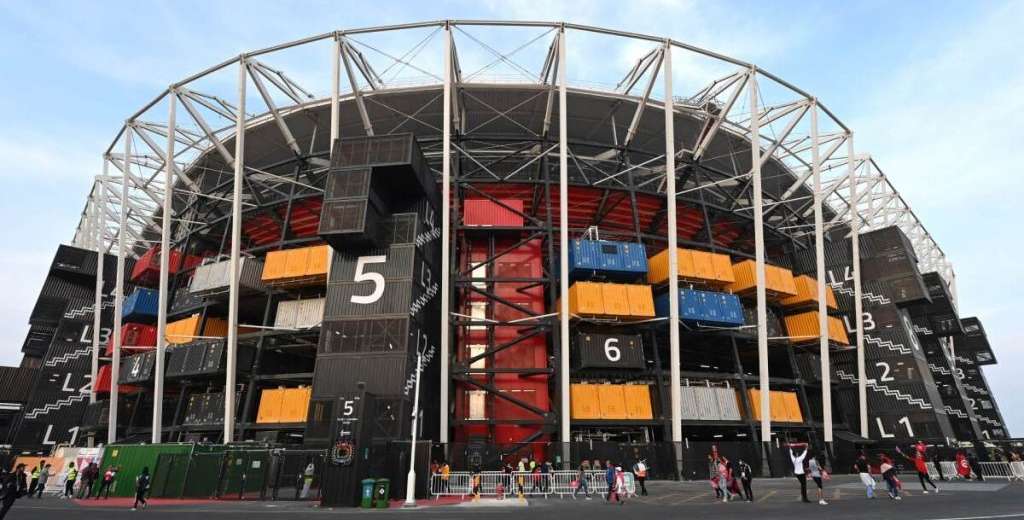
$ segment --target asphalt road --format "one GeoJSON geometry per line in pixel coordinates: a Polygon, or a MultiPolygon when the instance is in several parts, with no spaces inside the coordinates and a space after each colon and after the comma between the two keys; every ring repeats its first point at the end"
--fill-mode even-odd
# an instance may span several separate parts
{"type": "Polygon", "coordinates": [[[487,500],[457,505],[435,505],[428,501],[420,501],[425,506],[415,509],[364,510],[316,508],[307,503],[283,502],[245,502],[163,503],[141,511],[131,511],[129,507],[118,502],[85,505],[55,499],[19,500],[6,519],[53,519],[68,520],[137,518],[141,516],[168,519],[200,517],[204,520],[227,519],[257,520],[274,518],[319,519],[326,515],[351,517],[355,516],[396,519],[524,518],[556,518],[560,520],[632,519],[655,520],[675,518],[700,518],[758,520],[810,518],[847,519],[954,520],[986,520],[1024,518],[1024,484],[999,482],[977,483],[940,483],[940,494],[922,494],[916,484],[908,479],[905,483],[906,497],[901,501],[891,501],[883,495],[875,500],[867,499],[857,481],[849,477],[838,477],[826,484],[827,506],[799,503],[797,481],[787,479],[755,480],[755,503],[737,502],[725,504],[714,500],[708,484],[697,482],[653,482],[648,484],[651,496],[633,498],[622,506],[605,503],[600,497],[592,500],[558,498],[498,501],[487,500]]]}

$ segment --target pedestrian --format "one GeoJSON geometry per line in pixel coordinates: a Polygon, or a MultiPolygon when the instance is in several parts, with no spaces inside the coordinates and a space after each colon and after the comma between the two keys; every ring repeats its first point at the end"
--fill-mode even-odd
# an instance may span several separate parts
{"type": "Polygon", "coordinates": [[[97,492],[95,500],[99,500],[101,497],[108,499],[111,488],[116,478],[117,468],[116,466],[110,466],[104,473],[101,482],[100,488],[97,492]]]}
{"type": "Polygon", "coordinates": [[[625,474],[621,466],[615,466],[615,496],[617,501],[620,505],[624,504],[625,500],[629,493],[626,484],[625,474]]]}
{"type": "Polygon", "coordinates": [[[633,472],[640,489],[640,496],[648,496],[645,484],[647,476],[647,467],[645,459],[641,459],[635,463],[633,467],[633,472]]]}
{"type": "Polygon", "coordinates": [[[897,453],[907,460],[913,463],[917,472],[922,488],[924,494],[929,494],[926,483],[932,486],[935,493],[939,493],[939,489],[932,480],[929,475],[926,461],[924,453],[918,449],[913,457],[908,456],[897,448],[897,453]]]}
{"type": "Polygon", "coordinates": [[[976,480],[980,481],[984,481],[980,464],[977,458],[973,453],[968,453],[967,458],[968,463],[975,476],[976,480]]]}
{"type": "Polygon", "coordinates": [[[715,493],[715,499],[718,500],[723,498],[723,494],[719,484],[720,480],[718,466],[718,457],[717,452],[708,455],[708,459],[709,481],[711,486],[715,493]]]}
{"type": "Polygon", "coordinates": [[[0,477],[0,503],[2,503],[2,508],[0,508],[0,520],[4,518],[9,510],[13,505],[15,500],[27,494],[29,488],[25,471],[25,464],[18,464],[13,472],[4,472],[0,477]]]}
{"type": "Polygon", "coordinates": [[[806,474],[804,468],[804,461],[807,455],[808,448],[806,443],[800,444],[789,444],[790,456],[794,469],[794,473],[800,485],[801,497],[801,501],[805,503],[810,503],[807,497],[807,493],[806,474]],[[795,449],[801,447],[804,449],[798,454],[796,453],[795,449]]]}
{"type": "Polygon", "coordinates": [[[931,460],[938,474],[938,480],[942,481],[946,480],[941,462],[940,456],[937,450],[932,453],[931,460]]]}
{"type": "Polygon", "coordinates": [[[870,465],[867,460],[866,455],[862,452],[854,464],[854,471],[858,474],[863,485],[865,486],[867,498],[871,499],[875,499],[874,492],[876,482],[870,474],[870,465]]]}
{"type": "Polygon", "coordinates": [[[606,502],[611,502],[612,496],[615,494],[616,474],[615,468],[612,464],[610,460],[608,460],[606,465],[605,476],[606,486],[607,484],[606,502]]]}
{"type": "MultiPolygon", "coordinates": [[[[44,468],[40,472],[37,480],[36,495],[35,495],[37,499],[41,499],[43,495],[44,490],[51,474],[52,464],[46,464],[44,468]]],[[[29,494],[29,498],[33,497],[29,494]]]]}
{"type": "Polygon", "coordinates": [[[478,501],[480,497],[481,489],[481,469],[479,465],[474,465],[471,477],[471,481],[472,485],[471,492],[473,497],[473,501],[478,501]]]}
{"type": "Polygon", "coordinates": [[[316,468],[314,463],[311,459],[302,473],[302,489],[300,495],[300,499],[304,499],[308,497],[315,475],[316,468]]]}
{"type": "Polygon", "coordinates": [[[80,472],[80,478],[82,481],[79,492],[79,498],[89,499],[92,493],[92,487],[98,476],[98,467],[95,462],[91,462],[80,472]]]}
{"type": "Polygon", "coordinates": [[[135,501],[132,510],[135,511],[141,502],[143,510],[147,507],[146,495],[149,489],[151,480],[148,467],[144,467],[141,473],[137,476],[135,490],[136,490],[135,501]]]}
{"type": "Polygon", "coordinates": [[[723,502],[727,502],[731,499],[731,494],[729,490],[729,480],[728,459],[721,455],[718,459],[716,469],[718,476],[718,484],[721,496],[723,502]]]}
{"type": "Polygon", "coordinates": [[[753,472],[751,466],[743,460],[739,459],[737,464],[740,480],[742,484],[743,492],[746,501],[753,502],[754,500],[752,489],[753,472]]]}
{"type": "Polygon", "coordinates": [[[450,474],[451,470],[449,465],[446,460],[442,460],[440,469],[441,479],[441,492],[446,493],[450,492],[450,474]]]}
{"type": "Polygon", "coordinates": [[[586,500],[592,500],[589,495],[590,489],[588,479],[589,481],[589,476],[588,472],[589,466],[589,461],[584,460],[577,471],[576,478],[576,483],[573,489],[573,499],[575,499],[581,488],[584,491],[586,500]]]}
{"type": "Polygon", "coordinates": [[[61,497],[65,499],[74,497],[74,488],[78,475],[78,471],[75,465],[75,462],[70,462],[66,474],[64,486],[64,495],[61,497]]]}
{"type": "Polygon", "coordinates": [[[31,497],[35,494],[37,488],[40,475],[44,468],[46,464],[46,460],[41,460],[38,465],[33,467],[32,471],[30,476],[31,478],[28,489],[28,496],[31,497]]]}
{"type": "Polygon", "coordinates": [[[593,470],[596,471],[602,471],[602,468],[601,461],[597,459],[593,459],[593,470]]]}
{"type": "Polygon", "coordinates": [[[552,465],[550,461],[546,461],[540,466],[541,482],[541,489],[542,493],[546,494],[550,492],[550,480],[552,468],[552,465]]]}
{"type": "Polygon", "coordinates": [[[896,469],[890,458],[883,453],[880,457],[880,470],[883,480],[886,482],[888,493],[891,499],[901,500],[899,483],[896,477],[896,469]]]}
{"type": "Polygon", "coordinates": [[[808,460],[808,467],[811,477],[816,485],[818,502],[821,505],[828,505],[824,498],[823,481],[828,475],[826,470],[821,465],[816,455],[812,454],[808,460]]]}
{"type": "Polygon", "coordinates": [[[970,480],[971,472],[971,468],[967,460],[965,453],[960,449],[956,454],[956,461],[957,473],[959,477],[966,480],[970,480]]]}
{"type": "Polygon", "coordinates": [[[517,468],[517,474],[516,478],[517,490],[517,496],[522,498],[525,492],[525,477],[527,465],[527,459],[524,457],[520,459],[517,468]]]}

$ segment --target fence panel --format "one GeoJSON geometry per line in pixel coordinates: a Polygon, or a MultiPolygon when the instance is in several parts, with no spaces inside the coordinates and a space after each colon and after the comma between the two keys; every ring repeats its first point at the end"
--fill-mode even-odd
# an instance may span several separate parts
{"type": "MultiPolygon", "coordinates": [[[[446,478],[440,474],[432,474],[430,480],[430,493],[432,497],[449,496],[468,496],[473,494],[475,482],[479,484],[479,492],[481,496],[497,496],[501,495],[512,496],[548,497],[555,494],[560,497],[571,496],[574,490],[578,471],[556,471],[548,473],[520,472],[507,473],[495,471],[484,471],[475,475],[470,472],[451,472],[446,478]]],[[[604,471],[593,470],[585,472],[590,493],[602,495],[607,493],[608,487],[604,471]]],[[[635,495],[635,478],[631,472],[625,472],[625,490],[627,495],[635,495]]]]}

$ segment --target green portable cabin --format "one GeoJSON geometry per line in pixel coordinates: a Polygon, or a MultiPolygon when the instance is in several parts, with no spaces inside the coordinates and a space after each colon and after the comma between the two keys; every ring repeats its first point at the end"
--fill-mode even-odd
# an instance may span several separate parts
{"type": "Polygon", "coordinates": [[[135,495],[135,482],[144,467],[148,467],[152,477],[158,470],[157,466],[161,455],[168,454],[182,454],[187,455],[192,453],[194,445],[190,443],[169,443],[156,445],[118,444],[112,444],[105,448],[100,466],[100,475],[93,487],[97,492],[100,487],[103,475],[110,467],[115,466],[120,467],[110,491],[110,495],[118,497],[131,497],[135,495]]]}

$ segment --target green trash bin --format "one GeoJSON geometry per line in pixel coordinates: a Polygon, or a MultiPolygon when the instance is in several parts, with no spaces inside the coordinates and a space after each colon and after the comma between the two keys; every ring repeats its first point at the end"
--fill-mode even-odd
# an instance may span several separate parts
{"type": "Polygon", "coordinates": [[[375,507],[381,509],[389,508],[390,488],[390,480],[386,478],[381,478],[376,480],[373,491],[374,497],[375,507]]]}
{"type": "Polygon", "coordinates": [[[373,507],[375,480],[373,479],[365,479],[361,481],[362,487],[362,492],[360,504],[362,508],[371,508],[373,507]]]}

